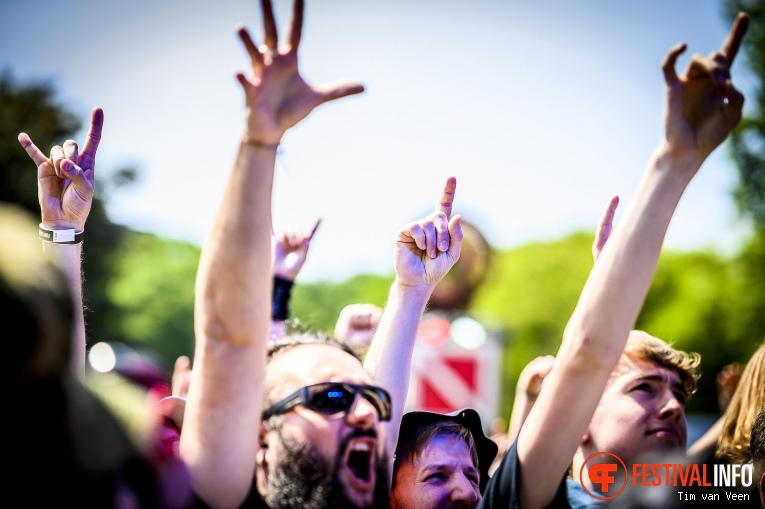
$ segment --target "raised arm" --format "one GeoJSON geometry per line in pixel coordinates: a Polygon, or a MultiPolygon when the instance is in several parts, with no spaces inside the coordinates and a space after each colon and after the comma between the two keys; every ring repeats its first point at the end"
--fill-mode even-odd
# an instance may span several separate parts
{"type": "Polygon", "coordinates": [[[395,278],[381,319],[364,361],[364,367],[370,372],[376,383],[389,391],[392,399],[392,418],[386,430],[386,446],[391,462],[391,468],[408,388],[412,354],[419,325],[426,305],[435,287],[459,258],[463,235],[459,215],[451,216],[457,178],[449,177],[445,184],[435,211],[424,218],[402,228],[397,235],[394,252],[395,278]]]}
{"type": "Polygon", "coordinates": [[[515,440],[523,424],[535,403],[542,389],[542,383],[551,370],[555,361],[555,357],[551,355],[537,356],[525,366],[520,375],[516,387],[516,392],[514,400],[507,434],[510,442],[515,440]]]}
{"type": "Polygon", "coordinates": [[[321,221],[319,217],[309,232],[286,231],[281,234],[273,234],[273,273],[274,279],[272,320],[270,338],[272,342],[284,336],[286,332],[286,321],[289,317],[289,303],[295,281],[307,258],[311,241],[321,221]]]}
{"type": "Polygon", "coordinates": [[[99,107],[92,111],[91,122],[83,150],[79,151],[76,141],[69,139],[61,146],[53,146],[49,157],[45,156],[26,133],[20,133],[18,137],[19,142],[37,166],[38,196],[41,212],[41,232],[47,240],[43,241],[43,249],[49,257],[60,265],[67,277],[73,297],[75,315],[73,325],[73,354],[74,372],[83,375],[85,367],[86,341],[82,294],[82,279],[81,268],[82,246],[82,233],[92,205],[95,183],[95,159],[102,132],[104,113],[99,107]]]}
{"type": "Polygon", "coordinates": [[[262,404],[265,355],[271,321],[272,293],[271,197],[276,151],[284,133],[324,102],[364,91],[358,83],[317,87],[306,82],[298,71],[298,49],[302,32],[303,0],[295,0],[289,33],[280,47],[270,1],[262,0],[265,45],[259,50],[245,27],[237,30],[252,65],[249,78],[240,72],[236,76],[243,89],[245,102],[245,123],[234,162],[212,232],[204,245],[197,277],[195,309],[196,348],[180,450],[191,471],[193,488],[200,497],[214,507],[238,507],[249,491],[254,475],[262,404]]]}
{"type": "Polygon", "coordinates": [[[545,386],[519,434],[517,451],[522,473],[520,477],[520,506],[526,508],[544,507],[551,501],[557,486],[567,469],[594,412],[610,374],[622,354],[629,332],[633,327],[653,277],[666,230],[681,196],[707,156],[725,139],[740,119],[744,97],[731,85],[729,70],[748,24],[748,17],[740,14],[720,51],[708,56],[694,55],[687,71],[680,77],[675,72],[675,61],[685,49],[684,43],[672,48],[663,63],[667,94],[665,121],[666,136],[654,152],[630,206],[593,267],[573,314],[569,321],[553,368],[545,380],[545,386]],[[566,416],[564,424],[559,417],[566,416]]]}

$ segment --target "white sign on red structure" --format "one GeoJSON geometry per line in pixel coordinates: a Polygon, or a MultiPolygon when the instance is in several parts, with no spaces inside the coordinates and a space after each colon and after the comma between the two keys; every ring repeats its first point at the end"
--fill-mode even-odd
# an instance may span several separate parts
{"type": "MultiPolygon", "coordinates": [[[[431,335],[426,338],[420,338],[415,345],[412,361],[409,390],[405,410],[425,410],[442,413],[450,412],[465,407],[472,407],[480,414],[485,427],[497,416],[499,380],[501,353],[498,342],[490,339],[477,348],[472,350],[457,346],[447,338],[438,338],[431,335]]],[[[425,325],[421,330],[430,332],[434,329],[440,330],[442,334],[449,334],[448,328],[429,326],[425,325]]]]}

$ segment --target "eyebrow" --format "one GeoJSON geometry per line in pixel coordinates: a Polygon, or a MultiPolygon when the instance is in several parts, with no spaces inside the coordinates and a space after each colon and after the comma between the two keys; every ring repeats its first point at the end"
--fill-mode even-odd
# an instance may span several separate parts
{"type": "MultiPolygon", "coordinates": [[[[665,377],[657,374],[653,374],[651,375],[645,375],[637,378],[632,382],[648,381],[662,383],[665,381],[665,377]]],[[[683,393],[687,398],[687,392],[683,384],[677,381],[673,381],[670,383],[672,390],[677,390],[683,393]]]]}
{"type": "MultiPolygon", "coordinates": [[[[432,471],[445,471],[443,470],[453,471],[458,470],[453,463],[434,463],[428,465],[422,469],[422,473],[426,473],[432,471]]],[[[476,475],[480,475],[479,471],[476,467],[471,465],[466,470],[467,472],[472,473],[476,475]]]]}

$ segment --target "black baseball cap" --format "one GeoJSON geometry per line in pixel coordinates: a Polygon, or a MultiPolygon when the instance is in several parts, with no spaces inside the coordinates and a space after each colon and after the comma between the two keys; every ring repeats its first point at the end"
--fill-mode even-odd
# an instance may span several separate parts
{"type": "MultiPolygon", "coordinates": [[[[475,443],[479,462],[478,467],[480,474],[479,487],[482,493],[489,478],[489,470],[498,452],[498,445],[484,434],[480,416],[477,411],[471,408],[464,408],[446,414],[427,411],[411,411],[404,414],[401,422],[399,436],[399,444],[402,444],[402,437],[410,438],[415,436],[419,429],[430,424],[442,421],[451,421],[465,426],[471,433],[475,443]]],[[[398,455],[399,446],[396,451],[398,455]]]]}

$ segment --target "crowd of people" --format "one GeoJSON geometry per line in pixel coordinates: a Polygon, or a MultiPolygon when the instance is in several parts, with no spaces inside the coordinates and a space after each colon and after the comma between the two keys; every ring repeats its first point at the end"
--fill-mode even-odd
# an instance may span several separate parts
{"type": "Polygon", "coordinates": [[[478,412],[466,407],[447,414],[405,410],[413,350],[419,324],[435,288],[460,258],[463,235],[460,215],[453,213],[458,178],[446,175],[431,214],[402,226],[393,242],[395,277],[384,309],[361,302],[342,311],[333,336],[303,329],[289,315],[291,291],[321,220],[307,232],[274,233],[271,214],[275,158],[283,135],[320,105],[364,92],[359,82],[318,86],[302,79],[298,58],[303,22],[303,0],[295,0],[287,37],[280,41],[270,0],[263,0],[263,43],[259,46],[244,27],[237,31],[249,57],[250,72],[236,74],[244,96],[244,127],[213,228],[202,249],[195,290],[195,352],[176,359],[170,396],[147,400],[143,441],[133,441],[112,414],[84,385],[86,344],[81,283],[82,242],[94,192],[96,155],[104,124],[104,111],[95,107],[84,146],[71,139],[45,153],[23,132],[18,139],[36,166],[41,219],[36,240],[33,221],[9,206],[1,207],[0,296],[7,323],[16,324],[9,366],[12,408],[20,418],[12,421],[11,468],[9,490],[31,507],[71,503],[78,507],[137,508],[501,508],[678,506],[676,491],[637,487],[606,502],[602,461],[590,459],[606,451],[629,465],[657,462],[752,465],[753,486],[737,492],[753,507],[765,507],[765,341],[740,374],[718,425],[688,450],[685,405],[695,391],[700,358],[634,327],[652,280],[667,228],[680,199],[705,160],[740,122],[744,98],[732,85],[730,70],[748,26],[748,15],[739,14],[720,50],[706,56],[695,54],[683,74],[674,69],[685,44],[670,48],[662,64],[666,91],[664,136],[648,160],[645,172],[617,229],[612,223],[619,198],[610,199],[596,232],[593,267],[568,322],[557,354],[531,360],[519,379],[509,429],[502,439],[487,436],[478,412]]]}

